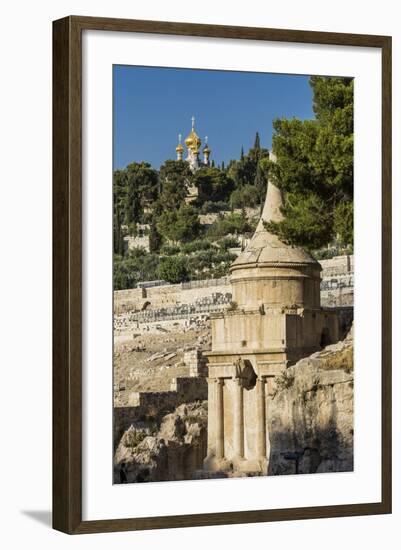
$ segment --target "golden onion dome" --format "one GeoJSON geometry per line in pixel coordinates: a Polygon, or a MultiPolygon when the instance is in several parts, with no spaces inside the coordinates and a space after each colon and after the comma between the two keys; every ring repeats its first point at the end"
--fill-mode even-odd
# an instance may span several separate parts
{"type": "Polygon", "coordinates": [[[176,152],[183,152],[184,148],[181,143],[179,143],[176,148],[176,152]]]}
{"type": "Polygon", "coordinates": [[[197,151],[201,145],[201,141],[199,137],[194,130],[192,130],[185,140],[185,143],[187,147],[197,151]]]}
{"type": "Polygon", "coordinates": [[[210,149],[207,144],[206,144],[203,149],[203,153],[210,153],[211,150],[210,149]]]}

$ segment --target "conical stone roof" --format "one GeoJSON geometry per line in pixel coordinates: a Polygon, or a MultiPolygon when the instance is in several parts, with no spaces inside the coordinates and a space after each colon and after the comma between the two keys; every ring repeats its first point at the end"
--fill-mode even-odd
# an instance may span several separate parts
{"type": "Polygon", "coordinates": [[[311,265],[320,268],[318,262],[307,252],[303,248],[292,246],[283,242],[275,235],[269,232],[265,227],[264,222],[279,222],[284,218],[280,208],[283,204],[281,191],[269,180],[266,197],[262,214],[255,232],[251,240],[247,246],[232,264],[230,270],[232,271],[249,267],[260,267],[272,265],[276,266],[305,265],[311,265]]]}

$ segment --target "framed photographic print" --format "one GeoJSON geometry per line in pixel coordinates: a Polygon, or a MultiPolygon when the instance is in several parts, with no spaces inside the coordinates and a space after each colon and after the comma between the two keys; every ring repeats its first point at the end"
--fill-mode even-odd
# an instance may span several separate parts
{"type": "Polygon", "coordinates": [[[53,527],[68,534],[391,513],[391,37],[70,16],[54,22],[53,43],[53,254],[54,341],[53,394],[53,527]]]}

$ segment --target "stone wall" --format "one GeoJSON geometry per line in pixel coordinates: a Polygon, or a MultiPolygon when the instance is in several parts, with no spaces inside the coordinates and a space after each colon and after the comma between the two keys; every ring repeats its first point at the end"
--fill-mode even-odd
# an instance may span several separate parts
{"type": "Polygon", "coordinates": [[[197,377],[202,376],[206,377],[208,374],[208,370],[206,358],[205,358],[200,349],[194,349],[188,351],[184,353],[184,362],[189,368],[189,375],[192,377],[197,377]]]}
{"type": "Polygon", "coordinates": [[[171,385],[170,391],[158,392],[133,392],[130,394],[128,407],[114,407],[114,444],[118,442],[124,432],[133,424],[151,419],[156,422],[160,422],[161,418],[172,411],[181,404],[207,399],[207,385],[206,378],[200,377],[178,377],[171,385]]]}
{"type": "Polygon", "coordinates": [[[140,311],[122,314],[114,319],[114,325],[115,329],[124,328],[127,324],[131,325],[137,323],[151,323],[165,321],[171,321],[201,316],[207,316],[211,313],[220,312],[230,306],[232,297],[231,293],[222,294],[217,292],[203,298],[198,299],[191,303],[184,303],[161,308],[151,308],[140,311]]]}
{"type": "MultiPolygon", "coordinates": [[[[181,319],[193,315],[206,314],[226,309],[232,298],[232,290],[229,276],[217,279],[194,281],[173,285],[166,285],[143,289],[142,288],[114,291],[114,311],[117,319],[117,315],[131,314],[135,315],[129,320],[148,323],[155,321],[181,319]]],[[[320,260],[322,266],[321,303],[323,307],[348,306],[353,306],[354,262],[354,256],[340,256],[327,260],[320,260]]]]}
{"type": "Polygon", "coordinates": [[[345,306],[353,306],[354,296],[354,255],[347,256],[338,256],[328,260],[320,260],[323,269],[322,273],[321,292],[321,304],[326,307],[345,306]]]}
{"type": "Polygon", "coordinates": [[[196,281],[172,285],[166,285],[143,289],[139,288],[133,289],[114,291],[114,310],[116,314],[127,312],[146,310],[153,310],[171,307],[178,307],[184,305],[191,305],[204,299],[210,299],[213,294],[218,295],[224,295],[231,292],[231,288],[229,277],[222,277],[224,278],[196,281]]]}
{"type": "Polygon", "coordinates": [[[353,273],[354,269],[354,255],[343,255],[341,256],[336,256],[330,259],[322,260],[319,261],[322,267],[322,274],[323,278],[327,278],[336,276],[340,275],[344,275],[348,273],[353,273]]]}
{"type": "Polygon", "coordinates": [[[124,237],[124,245],[126,250],[133,250],[137,248],[144,248],[145,250],[149,252],[150,248],[150,246],[149,235],[135,236],[129,236],[129,235],[124,237]]]}

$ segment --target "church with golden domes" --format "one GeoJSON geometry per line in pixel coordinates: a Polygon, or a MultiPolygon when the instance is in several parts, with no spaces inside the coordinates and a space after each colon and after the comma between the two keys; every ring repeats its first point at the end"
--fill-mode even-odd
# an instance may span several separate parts
{"type": "MultiPolygon", "coordinates": [[[[202,166],[210,166],[210,157],[211,151],[208,145],[208,139],[206,135],[205,140],[205,145],[202,150],[203,156],[202,162],[200,159],[199,155],[201,144],[201,140],[195,130],[195,117],[192,115],[192,126],[191,131],[185,140],[185,144],[187,149],[187,155],[185,160],[189,165],[192,172],[197,171],[202,166]]],[[[176,148],[177,160],[183,160],[184,148],[181,142],[182,137],[180,133],[178,137],[179,142],[176,148]]]]}

